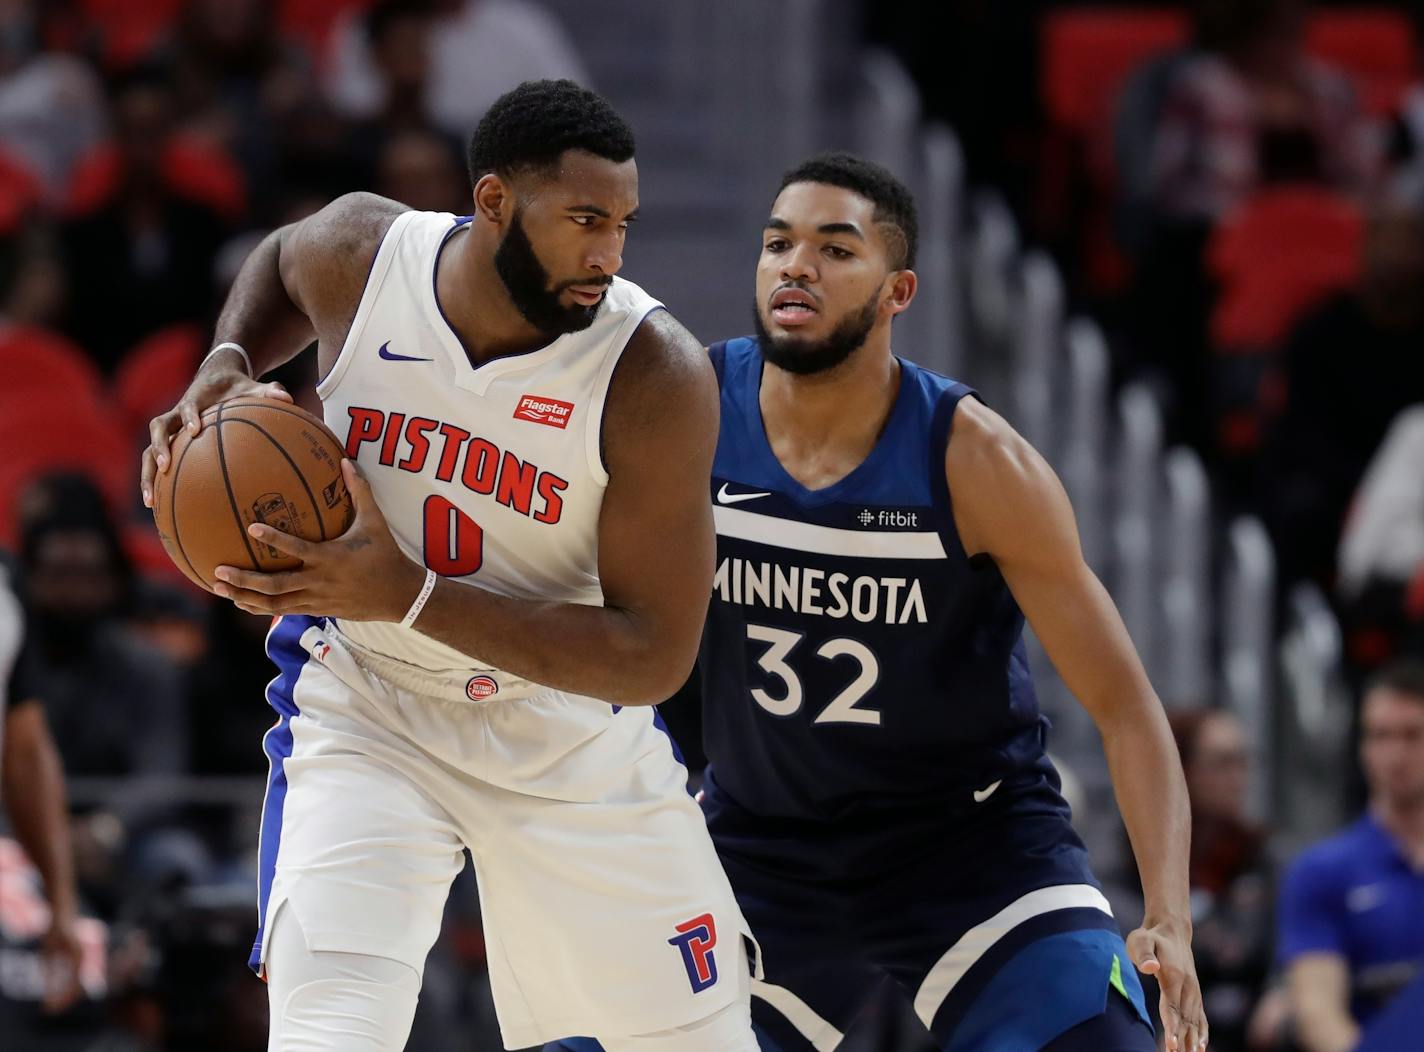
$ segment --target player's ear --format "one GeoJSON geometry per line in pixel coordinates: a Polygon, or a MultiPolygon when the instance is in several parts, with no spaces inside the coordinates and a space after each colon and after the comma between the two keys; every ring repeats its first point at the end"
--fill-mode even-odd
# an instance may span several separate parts
{"type": "Polygon", "coordinates": [[[477,217],[494,223],[498,225],[513,205],[509,186],[495,173],[487,173],[478,180],[473,191],[475,213],[477,217]]]}
{"type": "Polygon", "coordinates": [[[917,291],[917,276],[913,270],[904,269],[891,272],[888,278],[889,284],[889,296],[885,304],[892,315],[903,312],[909,306],[917,291]]]}

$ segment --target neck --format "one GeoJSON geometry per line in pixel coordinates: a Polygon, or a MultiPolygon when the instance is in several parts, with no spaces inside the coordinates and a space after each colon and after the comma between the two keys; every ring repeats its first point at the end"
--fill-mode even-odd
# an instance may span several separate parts
{"type": "Polygon", "coordinates": [[[1424,796],[1413,799],[1393,799],[1382,797],[1373,801],[1371,809],[1378,822],[1399,841],[1403,844],[1407,852],[1416,863],[1424,865],[1424,796]]]}
{"type": "Polygon", "coordinates": [[[492,227],[477,216],[464,231],[452,235],[437,259],[435,284],[440,307],[461,341],[471,362],[476,365],[495,358],[533,351],[551,342],[549,337],[529,323],[514,305],[494,265],[495,237],[492,227]]]}
{"type": "Polygon", "coordinates": [[[864,345],[838,366],[822,373],[803,375],[791,373],[769,364],[764,369],[759,398],[765,429],[773,451],[792,474],[812,489],[831,484],[854,469],[874,448],[898,396],[900,366],[890,352],[888,325],[884,333],[873,332],[864,345]]]}

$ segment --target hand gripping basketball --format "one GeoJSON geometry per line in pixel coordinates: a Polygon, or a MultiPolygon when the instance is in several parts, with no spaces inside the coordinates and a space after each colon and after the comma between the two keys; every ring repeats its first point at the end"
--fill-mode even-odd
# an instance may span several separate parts
{"type": "Polygon", "coordinates": [[[170,444],[173,437],[185,426],[193,436],[202,431],[202,413],[218,403],[240,397],[264,397],[292,403],[292,397],[278,382],[259,383],[235,364],[236,356],[230,353],[212,359],[203,365],[175,408],[151,420],[149,426],[150,444],[142,454],[141,493],[144,505],[152,509],[155,476],[168,469],[170,444]]]}
{"type": "Polygon", "coordinates": [[[355,505],[355,520],[342,536],[325,542],[306,541],[257,522],[249,526],[248,532],[255,539],[303,561],[298,570],[270,573],[248,571],[230,566],[219,566],[214,573],[220,582],[214,590],[244,610],[261,614],[308,614],[360,621],[399,621],[424,584],[425,570],[400,551],[361,471],[350,459],[342,461],[342,472],[355,505]]]}

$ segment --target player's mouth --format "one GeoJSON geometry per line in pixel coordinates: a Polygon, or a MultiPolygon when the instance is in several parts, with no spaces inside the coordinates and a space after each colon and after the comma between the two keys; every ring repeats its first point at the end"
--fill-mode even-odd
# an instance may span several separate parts
{"type": "Polygon", "coordinates": [[[769,304],[772,318],[783,328],[792,328],[807,324],[816,318],[819,313],[819,307],[814,297],[807,290],[791,287],[780,289],[772,295],[769,304]]]}
{"type": "Polygon", "coordinates": [[[604,296],[608,287],[605,283],[597,285],[568,286],[568,291],[577,303],[584,306],[592,306],[598,304],[604,296]]]}

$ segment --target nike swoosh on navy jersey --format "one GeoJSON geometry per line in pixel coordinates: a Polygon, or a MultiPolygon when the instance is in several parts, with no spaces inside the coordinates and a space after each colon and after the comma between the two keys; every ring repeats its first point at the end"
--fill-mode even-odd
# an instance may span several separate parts
{"type": "Polygon", "coordinates": [[[727,505],[769,496],[771,492],[761,492],[734,494],[728,492],[728,486],[725,482],[716,495],[717,503],[727,505]]]}
{"type": "Polygon", "coordinates": [[[973,796],[976,803],[981,803],[987,800],[1002,784],[1002,780],[999,780],[982,789],[973,791],[973,796]]]}
{"type": "Polygon", "coordinates": [[[378,352],[378,356],[384,360],[393,361],[405,361],[428,362],[434,359],[408,356],[388,351],[389,341],[383,343],[378,352]]]}

